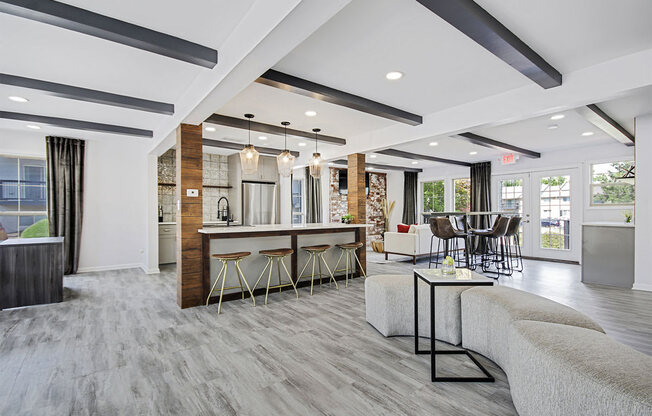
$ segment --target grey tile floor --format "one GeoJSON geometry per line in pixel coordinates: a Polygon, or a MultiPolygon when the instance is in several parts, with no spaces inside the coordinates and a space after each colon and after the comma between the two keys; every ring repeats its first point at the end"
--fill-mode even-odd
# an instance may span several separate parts
{"type": "MultiPolygon", "coordinates": [[[[66,299],[64,303],[0,311],[0,415],[147,415],[151,414],[212,415],[515,415],[504,374],[493,363],[480,358],[497,377],[496,384],[430,383],[428,357],[412,355],[413,338],[384,338],[364,321],[364,282],[358,278],[347,288],[318,287],[312,297],[305,288],[296,300],[291,290],[270,295],[270,305],[253,307],[249,301],[227,302],[218,317],[216,305],[181,310],[175,304],[175,267],[165,267],[160,275],[146,275],[138,270],[109,271],[71,276],[65,279],[66,299]]],[[[577,308],[595,318],[615,338],[649,354],[652,342],[652,293],[587,286],[579,283],[579,266],[528,261],[525,273],[499,283],[534,292],[577,308]]],[[[382,257],[370,253],[369,274],[411,272],[413,265],[406,261],[382,263],[382,257]]],[[[450,356],[441,360],[438,372],[471,375],[477,370],[462,357],[450,356]]]]}

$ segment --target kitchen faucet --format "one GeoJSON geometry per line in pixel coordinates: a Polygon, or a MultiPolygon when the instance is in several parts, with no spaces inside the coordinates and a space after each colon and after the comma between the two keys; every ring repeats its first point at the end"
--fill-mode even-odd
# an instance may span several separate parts
{"type": "Polygon", "coordinates": [[[224,199],[226,202],[226,226],[228,227],[230,223],[230,208],[228,199],[224,196],[218,200],[217,204],[218,216],[218,220],[220,220],[220,211],[219,206],[220,208],[220,202],[224,199]]]}

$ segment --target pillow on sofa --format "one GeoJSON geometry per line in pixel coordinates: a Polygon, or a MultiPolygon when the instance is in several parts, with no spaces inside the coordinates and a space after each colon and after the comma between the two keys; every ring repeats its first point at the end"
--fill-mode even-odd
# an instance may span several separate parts
{"type": "Polygon", "coordinates": [[[397,232],[402,233],[408,233],[409,230],[411,226],[410,225],[402,224],[398,224],[397,227],[397,232]]]}
{"type": "Polygon", "coordinates": [[[409,227],[408,233],[411,234],[415,234],[417,230],[417,225],[415,224],[411,225],[409,227]]]}

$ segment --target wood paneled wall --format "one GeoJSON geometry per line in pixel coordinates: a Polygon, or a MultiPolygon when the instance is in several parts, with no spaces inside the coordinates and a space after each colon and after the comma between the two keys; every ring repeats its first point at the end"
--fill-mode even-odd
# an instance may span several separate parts
{"type": "Polygon", "coordinates": [[[177,232],[177,303],[182,308],[197,306],[205,302],[203,298],[202,269],[202,239],[197,230],[202,228],[203,221],[202,202],[203,198],[202,191],[202,125],[196,125],[181,124],[177,130],[176,153],[176,200],[181,202],[176,214],[177,232]],[[187,189],[198,189],[198,197],[187,196],[187,189]]]}
{"type": "Polygon", "coordinates": [[[354,223],[366,223],[366,204],[365,181],[365,154],[352,154],[348,156],[348,171],[347,178],[348,194],[347,198],[348,206],[348,212],[354,215],[354,223]]]}

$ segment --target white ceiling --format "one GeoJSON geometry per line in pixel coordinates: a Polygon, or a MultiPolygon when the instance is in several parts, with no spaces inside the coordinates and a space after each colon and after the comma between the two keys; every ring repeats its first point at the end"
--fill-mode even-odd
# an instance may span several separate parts
{"type": "Polygon", "coordinates": [[[631,91],[620,97],[603,102],[597,103],[600,109],[606,112],[612,118],[632,134],[635,134],[634,121],[634,117],[644,114],[652,114],[652,86],[648,86],[631,91]]]}
{"type": "MultiPolygon", "coordinates": [[[[0,14],[0,72],[125,95],[177,104],[199,74],[208,69],[138,49],[57,27],[5,14],[0,14]]],[[[195,0],[184,2],[159,2],[154,0],[97,2],[76,0],[66,2],[82,8],[218,49],[223,44],[254,2],[250,0],[231,2],[227,0],[195,0]]],[[[48,96],[40,91],[0,85],[0,110],[59,117],[154,130],[167,120],[169,116],[48,96]],[[29,103],[15,103],[6,99],[10,94],[29,98],[29,103]]],[[[0,129],[23,129],[30,123],[0,120],[0,129]]],[[[45,135],[67,130],[42,125],[45,135]]],[[[75,136],[87,136],[86,132],[76,131],[75,136]]],[[[104,134],[108,138],[114,135],[104,134]]]]}
{"type": "Polygon", "coordinates": [[[648,0],[558,0],[533,1],[512,0],[474,0],[558,70],[562,74],[646,49],[652,48],[652,26],[650,22],[652,15],[652,2],[648,0]]]}
{"type": "Polygon", "coordinates": [[[274,69],[422,115],[525,85],[530,81],[460,32],[413,0],[353,0],[350,4],[277,64],[274,69]],[[391,71],[402,71],[405,77],[398,81],[388,81],[384,76],[391,71]]]}

